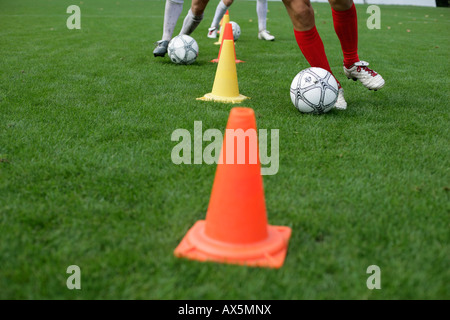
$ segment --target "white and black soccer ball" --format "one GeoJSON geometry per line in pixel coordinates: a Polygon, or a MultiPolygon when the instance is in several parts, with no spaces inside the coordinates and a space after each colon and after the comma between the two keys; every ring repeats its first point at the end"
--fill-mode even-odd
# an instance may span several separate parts
{"type": "Polygon", "coordinates": [[[168,55],[172,62],[178,64],[182,64],[186,65],[191,64],[195,61],[198,55],[199,49],[198,45],[195,39],[188,35],[178,35],[171,40],[168,45],[168,55]]]}
{"type": "Polygon", "coordinates": [[[235,22],[234,21],[230,21],[230,22],[232,26],[233,35],[234,41],[238,40],[239,36],[240,38],[241,33],[241,29],[239,25],[235,22]]]}
{"type": "Polygon", "coordinates": [[[324,69],[315,67],[311,67],[300,72],[294,77],[290,87],[290,94],[291,100],[295,107],[302,113],[322,114],[331,110],[337,101],[338,95],[338,85],[336,80],[331,73],[324,69]]]}

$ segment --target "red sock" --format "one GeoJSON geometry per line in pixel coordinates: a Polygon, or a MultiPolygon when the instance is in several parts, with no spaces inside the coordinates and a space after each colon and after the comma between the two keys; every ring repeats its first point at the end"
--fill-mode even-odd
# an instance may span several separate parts
{"type": "Polygon", "coordinates": [[[328,60],[326,56],[323,43],[319,35],[315,26],[311,30],[305,31],[298,31],[294,30],[295,37],[299,47],[311,67],[319,67],[324,69],[332,73],[328,60]]]}
{"type": "Polygon", "coordinates": [[[358,39],[357,16],[356,9],[354,3],[351,8],[345,11],[337,11],[332,8],[332,13],[335,31],[340,41],[344,57],[344,66],[347,68],[351,67],[354,63],[359,61],[358,52],[358,39]]]}

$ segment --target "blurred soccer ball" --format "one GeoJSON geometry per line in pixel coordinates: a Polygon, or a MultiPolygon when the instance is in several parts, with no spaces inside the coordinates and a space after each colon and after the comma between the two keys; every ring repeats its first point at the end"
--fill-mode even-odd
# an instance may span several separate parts
{"type": "Polygon", "coordinates": [[[316,68],[314,67],[303,70],[296,75],[291,84],[290,91],[291,100],[294,105],[299,111],[305,113],[322,114],[331,110],[337,101],[338,95],[338,85],[336,80],[333,75],[326,70],[321,68],[316,68]]]}
{"type": "Polygon", "coordinates": [[[232,25],[233,35],[234,41],[238,40],[239,36],[240,38],[241,31],[240,26],[235,22],[234,21],[230,21],[230,22],[232,25]]]}
{"type": "Polygon", "coordinates": [[[179,64],[186,64],[184,65],[192,64],[196,59],[198,55],[199,49],[197,42],[191,36],[185,35],[178,35],[172,39],[169,43],[168,48],[168,55],[172,62],[179,64]]]}

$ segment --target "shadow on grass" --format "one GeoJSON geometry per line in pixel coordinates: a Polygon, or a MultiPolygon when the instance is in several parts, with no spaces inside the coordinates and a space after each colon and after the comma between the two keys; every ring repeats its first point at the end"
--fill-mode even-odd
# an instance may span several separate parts
{"type": "Polygon", "coordinates": [[[155,62],[158,63],[162,65],[171,65],[177,67],[199,67],[211,64],[213,64],[208,61],[196,61],[193,63],[189,65],[176,64],[172,62],[169,58],[165,58],[164,60],[160,59],[157,59],[159,60],[155,62]]]}

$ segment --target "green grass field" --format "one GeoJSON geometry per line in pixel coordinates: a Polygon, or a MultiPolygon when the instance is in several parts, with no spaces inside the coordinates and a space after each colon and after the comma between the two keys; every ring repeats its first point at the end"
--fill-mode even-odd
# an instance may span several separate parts
{"type": "MultiPolygon", "coordinates": [[[[241,26],[242,34],[236,45],[237,58],[247,62],[237,65],[240,93],[252,98],[238,105],[255,109],[258,128],[280,129],[280,166],[277,175],[263,177],[269,223],[293,228],[285,265],[277,270],[190,261],[173,257],[173,251],[192,224],[205,217],[216,165],[174,165],[171,160],[171,133],[179,127],[193,132],[194,121],[203,121],[203,130],[214,128],[224,130],[231,108],[236,105],[195,101],[212,89],[217,65],[208,61],[217,57],[218,49],[206,36],[217,2],[211,2],[198,29],[192,34],[201,49],[196,63],[187,67],[172,64],[168,58],[153,58],[153,43],[162,36],[164,1],[124,0],[112,1],[0,0],[0,299],[450,299],[449,200],[450,177],[449,166],[450,13],[448,9],[381,5],[381,30],[369,30],[366,26],[366,6],[358,4],[360,57],[386,78],[386,88],[372,93],[359,84],[343,78],[341,48],[333,27],[329,5],[315,3],[316,19],[333,71],[342,83],[349,106],[345,112],[334,110],[323,116],[301,115],[290,102],[289,87],[295,74],[308,66],[294,39],[291,23],[281,2],[269,2],[268,28],[277,38],[273,43],[257,40],[257,19],[254,1],[237,1],[230,9],[230,18],[241,26]],[[74,3],[81,7],[81,30],[68,30],[66,8],[74,3]],[[372,264],[381,267],[381,290],[368,290],[366,268],[372,264]],[[67,266],[78,265],[81,269],[81,290],[67,290],[67,266]]],[[[189,6],[187,1],[176,29],[177,34],[189,6]]]]}

